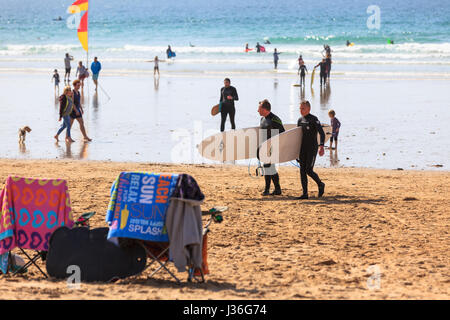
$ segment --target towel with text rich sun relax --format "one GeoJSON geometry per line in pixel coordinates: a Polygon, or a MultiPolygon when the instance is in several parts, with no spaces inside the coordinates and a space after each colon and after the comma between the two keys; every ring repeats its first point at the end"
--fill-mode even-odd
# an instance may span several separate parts
{"type": "Polygon", "coordinates": [[[17,247],[42,251],[48,251],[48,241],[53,231],[62,226],[72,227],[74,223],[73,221],[69,194],[66,180],[60,179],[32,179],[9,176],[0,194],[0,255],[5,253],[17,247]]]}
{"type": "Polygon", "coordinates": [[[106,220],[111,227],[107,238],[118,237],[139,239],[148,241],[169,242],[168,235],[165,226],[165,220],[166,212],[170,202],[170,197],[175,188],[178,178],[178,174],[160,174],[133,172],[122,172],[113,184],[111,191],[111,198],[106,216],[106,220]]]}

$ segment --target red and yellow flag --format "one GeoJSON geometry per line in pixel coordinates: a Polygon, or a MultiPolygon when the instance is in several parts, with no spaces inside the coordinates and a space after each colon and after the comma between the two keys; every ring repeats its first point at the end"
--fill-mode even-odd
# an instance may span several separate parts
{"type": "Polygon", "coordinates": [[[81,44],[85,51],[88,51],[88,0],[76,0],[69,8],[69,12],[73,14],[73,13],[84,12],[80,21],[80,23],[77,31],[78,33],[78,37],[81,44]]]}

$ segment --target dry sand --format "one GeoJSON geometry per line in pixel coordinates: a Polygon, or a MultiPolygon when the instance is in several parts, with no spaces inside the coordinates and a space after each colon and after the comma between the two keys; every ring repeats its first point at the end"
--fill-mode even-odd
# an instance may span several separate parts
{"type": "Polygon", "coordinates": [[[4,181],[8,175],[49,178],[66,178],[68,182],[75,218],[81,213],[93,210],[97,212],[92,223],[93,227],[103,227],[112,181],[122,171],[147,170],[145,171],[188,173],[195,177],[207,197],[203,209],[217,205],[229,207],[222,224],[213,224],[209,239],[208,261],[211,273],[204,284],[186,283],[187,274],[178,274],[184,282],[179,286],[167,276],[159,272],[154,279],[147,279],[149,272],[114,283],[100,284],[82,284],[79,290],[69,289],[64,281],[46,280],[33,266],[25,276],[0,275],[1,299],[446,299],[450,298],[449,238],[450,206],[450,172],[405,171],[361,169],[316,169],[327,186],[325,196],[320,199],[316,198],[317,190],[310,180],[310,201],[297,201],[292,198],[300,194],[299,175],[295,167],[282,167],[280,172],[283,196],[262,198],[263,178],[255,179],[248,176],[246,167],[196,165],[196,166],[74,161],[36,161],[0,160],[0,181],[4,181]],[[381,271],[380,288],[368,289],[367,281],[377,267],[381,271]]]}

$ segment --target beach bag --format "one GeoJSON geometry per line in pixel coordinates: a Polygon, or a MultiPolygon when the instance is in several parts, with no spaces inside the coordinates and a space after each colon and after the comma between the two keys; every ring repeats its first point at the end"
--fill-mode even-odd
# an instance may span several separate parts
{"type": "Polygon", "coordinates": [[[80,281],[87,282],[92,282],[96,281],[107,282],[124,278],[141,273],[145,269],[146,261],[146,253],[143,247],[135,242],[129,243],[125,246],[119,246],[112,242],[106,239],[110,228],[103,228],[89,229],[85,227],[79,227],[71,229],[64,227],[60,227],[50,236],[46,265],[48,275],[58,279],[64,279],[70,277],[74,272],[74,266],[79,269],[80,281]]]}

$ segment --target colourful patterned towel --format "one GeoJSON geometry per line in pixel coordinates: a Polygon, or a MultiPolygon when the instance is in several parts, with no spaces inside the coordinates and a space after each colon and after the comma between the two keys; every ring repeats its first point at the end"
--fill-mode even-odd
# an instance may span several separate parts
{"type": "Polygon", "coordinates": [[[48,241],[54,230],[61,226],[66,226],[72,229],[73,223],[69,194],[66,180],[59,179],[30,179],[11,176],[7,178],[6,183],[0,194],[0,255],[1,255],[17,247],[42,251],[48,251],[48,241]]]}
{"type": "Polygon", "coordinates": [[[132,238],[150,241],[166,242],[169,240],[165,225],[165,215],[170,202],[170,198],[178,180],[178,174],[160,174],[133,172],[122,172],[113,184],[111,192],[111,198],[106,216],[106,220],[111,227],[107,238],[117,237],[132,238]]]}

